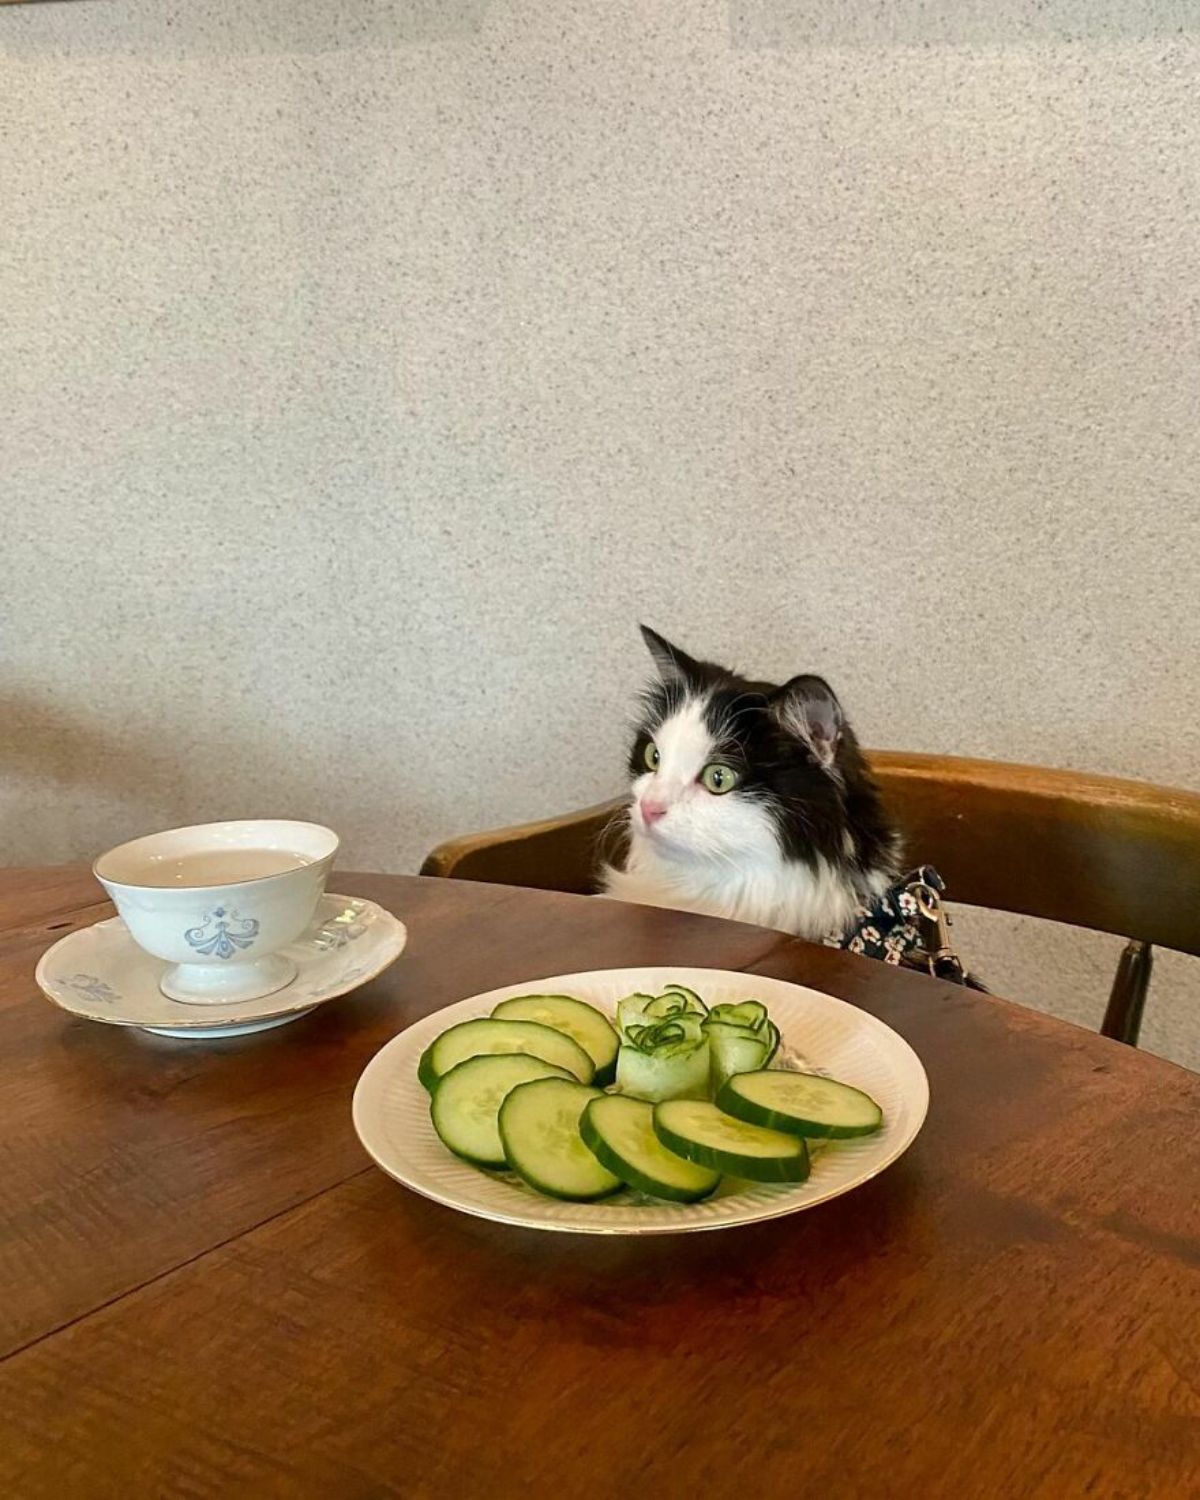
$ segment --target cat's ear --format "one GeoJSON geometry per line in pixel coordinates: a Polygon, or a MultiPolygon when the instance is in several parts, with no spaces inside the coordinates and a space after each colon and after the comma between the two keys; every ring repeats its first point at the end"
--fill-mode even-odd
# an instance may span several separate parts
{"type": "Polygon", "coordinates": [[[660,679],[667,685],[693,680],[700,676],[699,664],[692,658],[649,627],[641,625],[639,629],[656,666],[660,679]]]}
{"type": "Polygon", "coordinates": [[[770,714],[783,730],[801,740],[824,769],[832,771],[845,725],[845,719],[841,705],[833,691],[821,677],[806,674],[793,678],[771,694],[768,704],[770,714]]]}

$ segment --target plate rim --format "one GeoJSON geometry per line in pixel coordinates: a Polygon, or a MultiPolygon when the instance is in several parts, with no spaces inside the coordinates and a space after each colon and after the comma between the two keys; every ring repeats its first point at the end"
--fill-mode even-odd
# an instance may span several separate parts
{"type": "MultiPolygon", "coordinates": [[[[145,1029],[151,1025],[170,1024],[177,1030],[205,1030],[230,1029],[261,1021],[295,1015],[298,1020],[306,1013],[370,983],[399,958],[407,946],[408,933],[405,923],[382,904],[365,897],[328,890],[322,893],[321,900],[354,900],[376,909],[392,925],[394,951],[389,951],[393,944],[386,945],[378,965],[347,984],[340,983],[318,999],[311,997],[253,1017],[230,1020],[221,1029],[211,1016],[199,1015],[195,1019],[181,1018],[178,1024],[151,1022],[113,1015],[98,1015],[77,1010],[66,1004],[47,988],[45,969],[53,955],[61,948],[105,925],[116,923],[128,930],[119,915],[106,917],[64,935],[42,953],[35,967],[34,979],[42,995],[64,1013],[77,1019],[120,1028],[145,1029]]],[[[291,987],[290,983],[275,993],[282,998],[291,987]]]]}
{"type": "MultiPolygon", "coordinates": [[[[545,975],[482,991],[444,1005],[411,1023],[383,1044],[366,1063],[356,1082],[351,1103],[351,1116],[356,1135],[371,1161],[392,1180],[421,1197],[471,1217],[498,1224],[553,1233],[616,1236],[641,1236],[707,1232],[766,1222],[812,1208],[861,1187],[886,1171],[912,1146],[927,1120],[930,1101],[929,1079],[919,1054],[900,1033],[869,1011],[832,993],[770,975],[755,975],[743,970],[684,965],[616,965],[568,974],[545,975]],[[402,1050],[414,1030],[463,1006],[493,1005],[515,994],[536,993],[538,986],[566,986],[598,976],[631,972],[661,977],[710,976],[719,983],[733,978],[750,982],[759,979],[787,987],[802,996],[810,993],[853,1012],[871,1030],[887,1036],[914,1065],[916,1091],[909,1100],[914,1115],[907,1133],[899,1137],[882,1158],[851,1183],[831,1184],[820,1193],[800,1199],[788,1194],[725,1218],[649,1223],[643,1225],[560,1222],[540,1218],[534,1213],[507,1212],[472,1203],[417,1183],[401,1175],[377,1154],[365,1137],[363,1123],[369,1091],[384,1073],[386,1053],[402,1050]]],[[[662,1210],[689,1206],[664,1204],[662,1210]]],[[[579,1204],[579,1208],[602,1207],[598,1204],[579,1204]]]]}

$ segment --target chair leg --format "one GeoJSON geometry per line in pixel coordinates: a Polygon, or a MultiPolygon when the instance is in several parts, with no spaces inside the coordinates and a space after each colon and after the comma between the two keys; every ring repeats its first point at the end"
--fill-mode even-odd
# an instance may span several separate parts
{"type": "Polygon", "coordinates": [[[1132,1046],[1137,1046],[1145,1000],[1153,965],[1152,946],[1148,943],[1134,940],[1128,943],[1121,955],[1101,1029],[1101,1034],[1132,1046]]]}

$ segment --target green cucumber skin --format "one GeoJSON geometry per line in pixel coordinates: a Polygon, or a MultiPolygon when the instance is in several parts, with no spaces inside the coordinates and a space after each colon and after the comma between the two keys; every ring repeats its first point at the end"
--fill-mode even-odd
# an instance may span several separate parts
{"type": "Polygon", "coordinates": [[[742,1180],[767,1183],[800,1183],[806,1181],[810,1172],[810,1162],[807,1149],[793,1158],[751,1158],[718,1151],[677,1135],[662,1123],[656,1110],[653,1129],[662,1143],[677,1154],[694,1163],[742,1180]]]}
{"type": "Polygon", "coordinates": [[[504,1161],[492,1161],[473,1156],[457,1149],[447,1141],[438,1129],[436,1121],[432,1125],[439,1139],[446,1148],[456,1159],[479,1169],[489,1172],[505,1171],[508,1164],[504,1161]]]}
{"type": "Polygon", "coordinates": [[[617,1069],[617,1091],[653,1104],[671,1098],[707,1099],[709,1095],[710,1075],[710,1052],[707,1040],[699,1042],[691,1052],[668,1058],[657,1057],[628,1044],[622,1044],[618,1052],[617,1069]]]}
{"type": "MultiPolygon", "coordinates": [[[[873,1099],[878,1115],[873,1123],[860,1127],[842,1127],[809,1121],[776,1111],[746,1099],[734,1089],[735,1079],[743,1075],[735,1074],[723,1085],[714,1102],[722,1111],[743,1122],[768,1128],[803,1139],[823,1140],[854,1139],[876,1134],[883,1124],[883,1113],[873,1099]]],[[[753,1072],[767,1071],[759,1068],[753,1072]]]]}
{"type": "MultiPolygon", "coordinates": [[[[444,1085],[463,1069],[471,1069],[472,1065],[491,1060],[492,1055],[478,1055],[464,1060],[434,1081],[430,1112],[433,1129],[444,1146],[458,1158],[472,1165],[490,1171],[503,1170],[508,1166],[502,1153],[497,1159],[479,1157],[464,1151],[447,1139],[438,1111],[438,1096],[444,1085]]],[[[540,1063],[543,1069],[541,1077],[555,1077],[574,1082],[573,1076],[563,1068],[531,1058],[531,1062],[540,1063]]],[[[521,1057],[523,1054],[502,1054],[506,1057],[521,1057]]]]}
{"type": "Polygon", "coordinates": [[[724,1023],[706,1025],[705,1032],[709,1040],[711,1059],[711,1073],[710,1096],[715,1099],[728,1079],[738,1073],[753,1071],[763,1068],[770,1048],[769,1036],[757,1036],[750,1031],[724,1023]]]}
{"type": "MultiPolygon", "coordinates": [[[[614,1179],[611,1184],[607,1183],[590,1193],[566,1193],[541,1181],[527,1164],[521,1162],[519,1152],[514,1151],[510,1143],[510,1130],[506,1129],[505,1110],[513,1097],[532,1085],[521,1083],[506,1098],[501,1108],[498,1123],[500,1136],[509,1168],[532,1188],[546,1196],[560,1201],[593,1202],[609,1197],[622,1189],[624,1185],[616,1174],[597,1159],[599,1168],[614,1179]]],[[[602,1097],[601,1093],[590,1086],[576,1083],[577,1087],[596,1097],[602,1097]]],[[[534,1080],[533,1084],[546,1082],[551,1080],[534,1080]]]]}
{"type": "MultiPolygon", "coordinates": [[[[624,1185],[618,1178],[612,1186],[606,1186],[598,1191],[587,1195],[577,1194],[567,1194],[542,1182],[533,1174],[527,1170],[523,1170],[514,1163],[510,1163],[510,1169],[528,1185],[544,1196],[560,1201],[581,1202],[585,1203],[601,1201],[621,1191],[624,1185]]],[[[611,1171],[606,1166],[605,1171],[611,1171]]]]}
{"type": "Polygon", "coordinates": [[[690,1014],[703,1018],[706,1014],[701,1001],[690,991],[686,992],[681,989],[669,989],[651,1000],[644,1009],[644,1016],[653,1019],[666,1019],[671,1016],[690,1014]]]}
{"type": "Polygon", "coordinates": [[[712,1021],[718,1024],[730,1024],[756,1031],[762,1028],[768,1018],[766,1007],[759,1001],[742,1002],[722,1004],[712,1008],[709,1013],[712,1021]]]}
{"type": "MultiPolygon", "coordinates": [[[[425,1050],[419,1060],[417,1070],[418,1080],[427,1091],[431,1093],[442,1074],[438,1072],[434,1058],[437,1049],[445,1038],[462,1027],[495,1020],[500,1024],[514,1024],[488,1016],[476,1016],[466,1021],[458,1022],[439,1033],[425,1050]]],[[[515,1024],[525,1026],[537,1026],[553,1035],[573,1048],[587,1074],[586,1080],[589,1085],[594,1079],[595,1069],[591,1057],[579,1043],[565,1033],[539,1023],[522,1021],[515,1024]]],[[[498,1055],[483,1052],[468,1055],[498,1055]]],[[[575,1074],[581,1083],[586,1081],[575,1074]]]]}
{"type": "Polygon", "coordinates": [[[720,1181],[720,1172],[714,1172],[712,1184],[695,1192],[666,1185],[644,1175],[615,1152],[597,1131],[590,1118],[591,1104],[584,1111],[580,1123],[580,1133],[585,1143],[601,1163],[631,1189],[662,1200],[683,1203],[702,1201],[714,1192],[720,1181]]]}
{"type": "Polygon", "coordinates": [[[417,1074],[419,1082],[428,1092],[432,1093],[435,1087],[439,1077],[433,1066],[431,1056],[435,1042],[431,1043],[422,1054],[418,1064],[417,1074]]]}
{"type": "Polygon", "coordinates": [[[621,1191],[625,1185],[618,1179],[612,1186],[607,1186],[597,1192],[587,1195],[573,1194],[569,1195],[547,1185],[528,1172],[522,1172],[515,1166],[511,1169],[530,1187],[543,1196],[559,1201],[588,1203],[602,1201],[621,1191]]]}
{"type": "Polygon", "coordinates": [[[675,983],[665,985],[663,993],[675,993],[683,995],[688,1001],[695,1005],[698,1014],[707,1014],[709,1007],[695,991],[681,984],[675,983]]]}
{"type": "Polygon", "coordinates": [[[609,1017],[596,1007],[573,996],[531,993],[526,995],[512,996],[496,1005],[491,1013],[492,1019],[534,1019],[555,1029],[553,1021],[519,1015],[519,1007],[525,1002],[566,1001],[589,1012],[607,1028],[608,1036],[612,1039],[608,1057],[597,1057],[579,1037],[563,1028],[565,1032],[591,1055],[595,1070],[593,1085],[605,1087],[615,1077],[617,1052],[620,1038],[609,1017]],[[518,1008],[518,1014],[514,1016],[512,1012],[514,1007],[518,1008]]]}

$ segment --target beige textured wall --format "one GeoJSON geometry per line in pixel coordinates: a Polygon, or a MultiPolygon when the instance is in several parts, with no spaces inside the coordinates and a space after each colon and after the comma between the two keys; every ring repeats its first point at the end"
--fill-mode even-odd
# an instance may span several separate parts
{"type": "MultiPolygon", "coordinates": [[[[1200,786],[1200,399],[1200,14],[1194,4],[909,0],[858,8],[824,0],[91,0],[0,11],[0,464],[4,517],[0,859],[72,858],[154,825],[221,815],[289,812],[342,829],[348,864],[405,870],[441,835],[588,801],[617,786],[627,702],[643,668],[633,623],[642,616],[689,645],[770,674],[821,669],[838,684],[867,742],[1025,759],[1200,786]]],[[[964,928],[964,942],[999,988],[1089,1022],[1098,1015],[1114,944],[997,920],[964,928]]],[[[1199,965],[1163,964],[1148,1041],[1200,1064],[1199,965]]]]}

